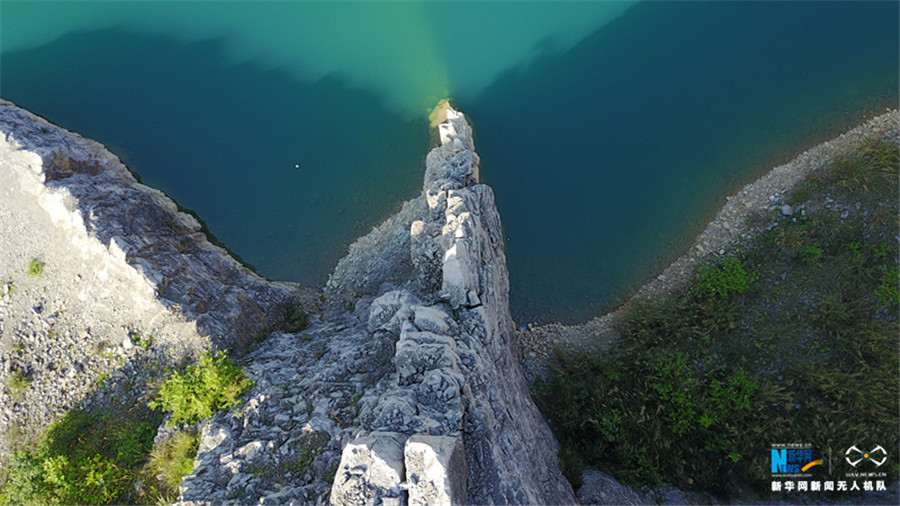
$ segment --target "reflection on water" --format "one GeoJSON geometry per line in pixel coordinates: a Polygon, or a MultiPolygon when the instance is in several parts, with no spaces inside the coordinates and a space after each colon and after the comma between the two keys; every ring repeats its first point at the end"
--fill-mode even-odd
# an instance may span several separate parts
{"type": "Polygon", "coordinates": [[[494,187],[505,227],[514,316],[520,321],[581,320],[599,312],[675,257],[731,190],[803,146],[848,127],[866,111],[898,103],[897,3],[807,3],[431,2],[375,3],[275,2],[3,2],[0,89],[2,96],[109,146],[144,178],[202,216],[216,236],[268,276],[314,283],[323,281],[348,242],[367,231],[419,190],[428,139],[424,110],[449,93],[474,122],[484,180],[494,187]]]}
{"type": "Polygon", "coordinates": [[[223,1],[189,2],[78,2],[3,2],[2,41],[3,52],[38,47],[72,32],[101,30],[112,27],[147,34],[165,34],[186,43],[217,37],[227,42],[223,48],[230,62],[255,62],[265,67],[284,69],[302,81],[312,82],[333,74],[339,74],[350,84],[368,89],[405,114],[419,118],[439,100],[448,96],[474,95],[486,86],[499,74],[550,48],[566,49],[626,10],[633,2],[458,2],[414,1],[395,2],[223,1]]]}

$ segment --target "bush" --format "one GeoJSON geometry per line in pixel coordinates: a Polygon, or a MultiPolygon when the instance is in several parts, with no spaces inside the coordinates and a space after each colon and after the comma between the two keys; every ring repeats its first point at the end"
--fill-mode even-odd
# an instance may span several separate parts
{"type": "Polygon", "coordinates": [[[210,352],[201,356],[198,363],[190,366],[182,373],[176,371],[164,381],[155,399],[149,402],[150,407],[172,412],[168,425],[180,425],[186,423],[194,423],[211,416],[221,409],[227,409],[239,404],[239,397],[255,383],[247,378],[242,369],[234,365],[224,352],[210,352]]]}
{"type": "Polygon", "coordinates": [[[305,329],[308,325],[308,316],[302,308],[298,308],[289,313],[283,325],[284,332],[295,333],[305,329]]]}
{"type": "Polygon", "coordinates": [[[810,245],[803,248],[800,253],[801,259],[805,262],[809,263],[813,263],[819,260],[823,254],[823,250],[819,247],[815,245],[810,245]]]}
{"type": "Polygon", "coordinates": [[[7,385],[8,391],[13,400],[20,400],[31,383],[31,379],[25,374],[18,370],[14,370],[10,374],[7,385]]]}
{"type": "Polygon", "coordinates": [[[742,294],[749,288],[750,284],[758,279],[758,274],[746,272],[739,258],[730,258],[720,267],[712,266],[701,268],[698,273],[700,280],[697,286],[698,292],[707,296],[725,298],[732,294],[742,294]]]}

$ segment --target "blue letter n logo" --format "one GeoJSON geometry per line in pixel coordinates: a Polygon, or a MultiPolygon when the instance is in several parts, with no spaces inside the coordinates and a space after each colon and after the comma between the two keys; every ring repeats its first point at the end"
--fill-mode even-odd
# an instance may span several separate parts
{"type": "Polygon", "coordinates": [[[787,450],[785,449],[777,450],[772,448],[771,453],[771,473],[780,473],[787,463],[787,450]]]}

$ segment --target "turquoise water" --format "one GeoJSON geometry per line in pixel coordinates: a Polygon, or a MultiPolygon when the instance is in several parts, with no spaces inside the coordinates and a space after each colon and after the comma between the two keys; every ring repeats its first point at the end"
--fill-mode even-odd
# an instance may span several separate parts
{"type": "Polygon", "coordinates": [[[218,239],[269,277],[320,284],[348,245],[418,192],[429,139],[424,113],[440,98],[450,96],[474,122],[483,178],[494,187],[506,231],[513,311],[517,321],[582,320],[605,309],[683,251],[692,236],[737,186],[808,146],[857,122],[863,115],[898,103],[898,8],[896,3],[826,3],[422,2],[37,2],[0,4],[0,96],[107,145],[143,178],[201,216],[218,239]]]}

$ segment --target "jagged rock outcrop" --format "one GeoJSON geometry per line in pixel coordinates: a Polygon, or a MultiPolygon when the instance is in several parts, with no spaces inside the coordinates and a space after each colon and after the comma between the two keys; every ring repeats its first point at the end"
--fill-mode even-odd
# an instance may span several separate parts
{"type": "Polygon", "coordinates": [[[478,160],[466,119],[444,102],[437,111],[441,144],[427,155],[423,195],[404,205],[402,211],[353,245],[333,273],[324,292],[331,311],[298,334],[275,333],[249,356],[248,375],[258,382],[238,417],[220,413],[204,425],[195,472],[182,483],[182,501],[207,501],[360,504],[431,504],[468,503],[573,504],[573,492],[557,468],[557,443],[530,398],[528,388],[511,346],[513,327],[508,304],[508,282],[499,217],[490,187],[477,183],[478,160]]]}
{"type": "Polygon", "coordinates": [[[116,156],[99,144],[51,124],[0,99],[0,480],[10,451],[40,434],[50,422],[75,406],[111,402],[115,396],[130,396],[134,403],[146,390],[147,379],[211,346],[244,347],[262,331],[278,324],[295,302],[294,287],[266,281],[235,261],[226,251],[209,243],[196,219],[177,210],[176,204],[158,191],[138,183],[116,156]]]}

